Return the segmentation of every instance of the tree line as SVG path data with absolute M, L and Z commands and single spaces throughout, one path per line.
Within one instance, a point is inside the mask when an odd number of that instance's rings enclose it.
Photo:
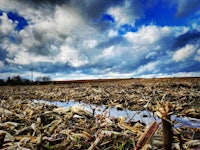
M 7 80 L 0 79 L 0 86 L 11 85 L 27 85 L 42 84 L 47 84 L 51 82 L 51 78 L 48 76 L 43 76 L 37 77 L 35 81 L 30 81 L 32 80 L 22 78 L 22 77 L 18 75 L 16 76 L 8 77 Z

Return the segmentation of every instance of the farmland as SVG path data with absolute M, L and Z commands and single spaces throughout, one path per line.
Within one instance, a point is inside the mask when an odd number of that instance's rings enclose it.
M 40 149 L 56 149 L 68 147 L 70 149 L 106 149 L 106 147 L 112 149 L 119 149 L 120 147 L 126 149 L 132 149 L 136 147 L 140 137 L 143 135 L 146 128 L 149 124 L 139 121 L 131 120 L 131 118 L 127 121 L 125 116 L 112 117 L 112 111 L 108 111 L 113 108 L 120 112 L 124 110 L 141 112 L 142 111 L 150 112 L 152 116 L 164 120 L 170 119 L 171 114 L 179 118 L 169 123 L 178 131 L 174 135 L 172 143 L 173 149 L 199 147 L 199 143 L 192 143 L 192 141 L 200 141 L 200 126 L 198 126 L 200 119 L 200 78 L 159 78 L 147 79 L 139 78 L 137 79 L 112 79 L 84 80 L 51 82 L 51 84 L 45 85 L 0 86 L 1 109 L 0 132 L 4 140 L 1 140 L 0 147 L 5 149 L 12 145 L 15 148 L 20 146 L 31 149 L 39 148 Z M 154 148 L 162 148 L 163 144 L 161 139 L 165 132 L 160 125 L 157 131 L 151 140 L 154 141 Z M 86 105 L 91 106 L 91 112 L 86 110 L 80 106 L 72 106 L 65 108 L 53 105 L 49 103 L 58 102 L 66 103 L 71 101 Z M 188 124 L 195 120 L 197 125 L 196 126 L 181 124 L 176 121 L 182 117 L 186 117 L 191 119 Z M 94 115 L 97 110 L 98 106 L 104 106 L 102 114 Z M 147 143 L 143 146 L 152 146 L 152 143 Z M 154 119 L 157 123 L 161 124 L 161 120 Z M 12 125 L 4 125 L 10 121 Z M 33 144 L 27 144 L 29 140 Z M 8 135 L 12 136 L 9 140 Z M 42 100 L 42 103 L 36 101 Z M 182 139 L 178 136 L 180 135 Z

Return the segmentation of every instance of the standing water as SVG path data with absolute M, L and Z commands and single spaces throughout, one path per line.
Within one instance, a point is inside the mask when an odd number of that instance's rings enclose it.
M 120 110 L 116 109 L 114 106 L 110 106 L 102 105 L 102 106 L 91 104 L 85 104 L 87 103 L 73 101 L 61 102 L 60 101 L 52 102 L 45 100 L 34 100 L 35 103 L 44 103 L 50 105 L 54 105 L 60 107 L 65 107 L 67 108 L 76 106 L 80 106 L 84 108 L 84 109 L 88 111 L 92 114 L 96 115 L 101 114 L 101 115 L 104 114 L 108 116 L 116 118 L 123 117 L 125 118 L 127 122 L 139 122 L 143 123 L 147 125 L 151 123 L 152 121 L 156 120 L 157 122 L 161 122 L 161 120 L 153 115 L 153 112 L 147 111 L 149 110 L 135 111 L 126 109 Z M 184 126 L 191 128 L 200 128 L 200 119 L 193 118 L 187 117 L 179 117 L 176 115 L 172 115 L 172 121 L 174 121 L 176 122 L 175 127 L 179 127 Z

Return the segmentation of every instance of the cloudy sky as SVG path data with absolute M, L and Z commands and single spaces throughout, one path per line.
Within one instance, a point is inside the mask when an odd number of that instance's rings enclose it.
M 0 78 L 5 79 L 9 76 L 19 75 L 25 78 L 30 79 L 32 68 L 34 77 L 43 76 L 49 76 L 54 80 L 86 79 L 101 78 L 159 77 L 200 76 L 200 5 L 199 0 L 102 0 L 0 0 Z

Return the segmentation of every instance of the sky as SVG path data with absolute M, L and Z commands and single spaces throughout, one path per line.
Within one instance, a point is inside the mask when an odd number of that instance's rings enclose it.
M 105 0 L 0 0 L 0 79 L 6 79 L 10 76 L 14 76 L 19 75 L 24 78 L 31 79 L 31 70 L 33 70 L 33 75 L 34 81 L 37 77 L 48 76 L 53 80 L 93 79 L 110 78 L 131 78 L 174 77 L 200 77 L 200 4 L 199 0 Z

